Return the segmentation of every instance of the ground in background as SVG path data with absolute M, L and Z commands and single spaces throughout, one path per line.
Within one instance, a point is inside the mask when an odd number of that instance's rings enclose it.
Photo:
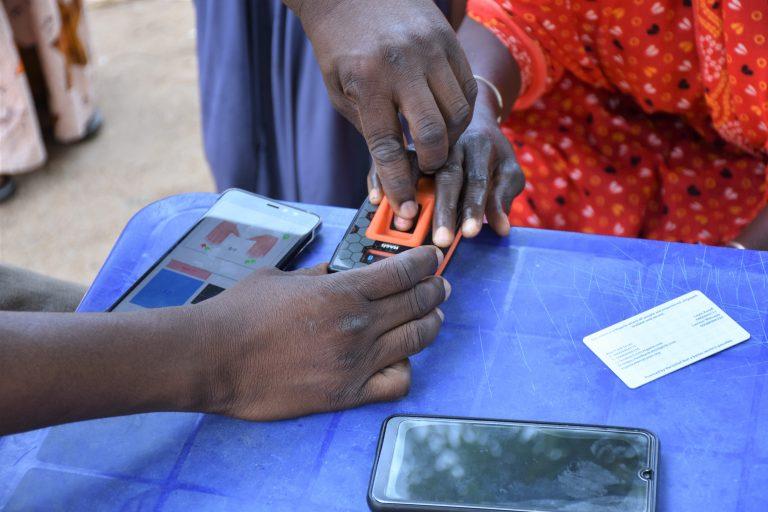
M 0 206 L 0 262 L 16 265 L 57 277 L 87 284 L 93 279 L 122 228 L 134 212 L 150 202 L 172 194 L 193 191 L 214 191 L 203 155 L 199 124 L 193 6 L 190 0 L 135 0 L 128 2 L 97 2 L 89 5 L 89 17 L 95 54 L 97 92 L 105 123 L 99 136 L 91 141 L 68 147 L 51 148 L 49 161 L 45 168 L 19 178 L 19 191 L 12 200 Z

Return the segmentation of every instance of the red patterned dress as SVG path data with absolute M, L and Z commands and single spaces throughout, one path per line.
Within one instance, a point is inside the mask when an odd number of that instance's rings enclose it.
M 766 163 L 768 156 L 768 15 L 765 0 L 468 0 L 469 15 L 497 35 L 521 67 L 523 89 L 513 112 L 501 127 L 515 149 L 528 181 L 525 191 L 514 202 L 510 216 L 512 224 L 596 233 L 718 244 L 732 240 L 766 205 Z

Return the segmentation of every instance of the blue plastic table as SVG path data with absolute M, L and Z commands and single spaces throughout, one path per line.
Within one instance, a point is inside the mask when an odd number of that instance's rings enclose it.
M 435 344 L 413 360 L 414 378 L 411 394 L 402 401 L 288 421 L 258 424 L 199 414 L 151 414 L 85 422 L 0 438 L 0 508 L 9 511 L 112 511 L 367 510 L 365 494 L 381 421 L 394 412 L 428 413 L 645 427 L 657 433 L 661 439 L 660 511 L 765 512 L 768 508 L 768 271 L 768 253 L 763 253 L 523 229 L 516 229 L 507 240 L 484 234 L 476 240 L 462 242 L 446 274 L 453 284 L 454 293 L 444 308 L 447 323 Z M 582 344 L 582 336 L 694 289 L 702 290 L 753 335 L 749 341 L 635 390 L 628 389 Z M 176 196 L 148 206 L 131 219 L 81 306 L 81 311 L 102 311 L 213 203 L 214 194 Z M 328 259 L 353 214 L 352 210 L 307 206 L 324 218 L 323 234 L 304 258 L 303 265 Z

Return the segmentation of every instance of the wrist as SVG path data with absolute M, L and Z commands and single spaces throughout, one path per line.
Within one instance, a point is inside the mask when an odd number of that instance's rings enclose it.
M 186 326 L 192 360 L 190 364 L 190 379 L 188 385 L 188 410 L 192 411 L 215 414 L 225 414 L 232 409 L 237 397 L 238 382 L 242 376 L 238 370 L 243 354 L 238 354 L 236 350 L 238 333 L 233 331 L 232 326 L 237 324 L 236 318 L 238 313 L 221 306 L 218 300 L 214 298 L 199 304 L 183 308 L 189 319 Z
M 484 122 L 492 121 L 494 124 L 498 124 L 497 119 L 503 115 L 501 108 L 496 97 L 490 89 L 483 84 L 479 84 L 477 97 L 476 98 L 473 114 L 473 119 L 477 119 Z
M 148 331 L 148 342 L 155 345 L 152 356 L 146 359 L 154 362 L 154 366 L 150 371 L 155 375 L 147 380 L 155 384 L 149 391 L 149 410 L 195 412 L 205 412 L 209 400 L 208 395 L 209 382 L 208 371 L 211 355 L 207 345 L 212 337 L 206 336 L 202 327 L 205 322 L 200 316 L 196 306 L 156 310 L 156 317 L 148 321 L 142 320 L 139 326 Z M 147 329 L 147 325 L 156 325 L 156 329 Z
M 283 0 L 283 2 L 299 19 L 307 34 L 311 39 L 311 34 L 316 26 L 324 19 L 329 17 L 333 18 L 336 10 L 340 5 L 346 3 L 347 0 Z

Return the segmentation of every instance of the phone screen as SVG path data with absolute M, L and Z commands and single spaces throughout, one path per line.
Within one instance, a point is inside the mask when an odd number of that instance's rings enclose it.
M 112 311 L 127 311 L 194 304 L 215 296 L 259 268 L 280 266 L 312 233 L 320 221 L 316 215 L 239 190 L 232 190 L 225 193 L 192 229 L 131 288 L 113 307 Z
M 643 431 L 626 431 L 595 427 L 581 427 L 454 419 L 429 419 L 394 417 L 388 421 L 370 495 L 379 503 L 486 508 L 506 510 L 540 511 L 645 512 L 650 508 L 653 474 L 650 469 L 655 466 L 653 436 Z

